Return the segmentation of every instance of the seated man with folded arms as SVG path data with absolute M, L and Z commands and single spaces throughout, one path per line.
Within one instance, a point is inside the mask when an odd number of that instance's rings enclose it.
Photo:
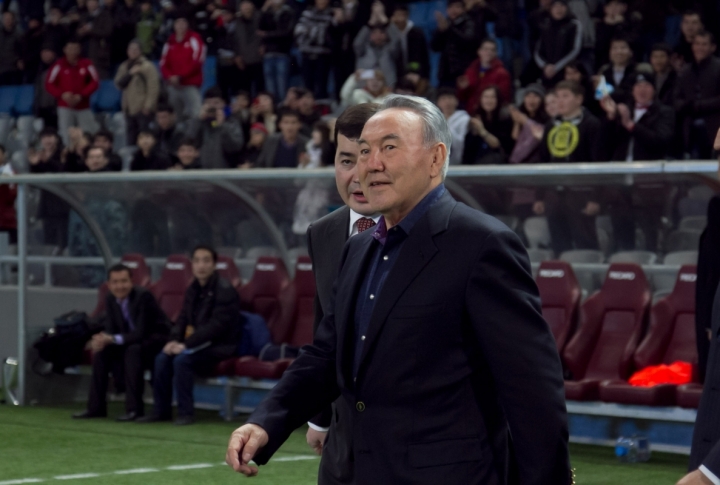
M 106 397 L 109 373 L 113 374 L 116 385 L 124 383 L 126 414 L 117 418 L 118 421 L 133 421 L 144 414 L 143 396 L 144 386 L 144 371 L 151 368 L 155 357 L 168 340 L 169 327 L 167 318 L 152 294 L 143 288 L 133 286 L 131 269 L 119 263 L 109 269 L 107 281 L 109 292 L 106 299 L 106 314 L 104 320 L 105 330 L 93 336 L 89 344 L 93 352 L 93 370 L 87 409 L 82 412 L 74 414 L 72 418 L 81 419 L 103 417 L 107 415 Z

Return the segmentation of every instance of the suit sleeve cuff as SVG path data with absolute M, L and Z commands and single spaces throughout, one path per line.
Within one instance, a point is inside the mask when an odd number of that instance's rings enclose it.
M 122 335 L 120 334 L 118 334 L 113 336 L 114 343 L 118 345 L 122 345 L 124 344 L 124 340 Z
M 720 478 L 716 475 L 704 465 L 699 466 L 699 471 L 704 475 L 715 485 L 720 485 Z
M 329 431 L 329 427 L 327 428 L 318 426 L 310 422 L 308 422 L 308 426 L 312 429 L 316 431 L 321 432 L 327 433 Z M 720 482 L 718 482 L 714 485 L 720 485 Z

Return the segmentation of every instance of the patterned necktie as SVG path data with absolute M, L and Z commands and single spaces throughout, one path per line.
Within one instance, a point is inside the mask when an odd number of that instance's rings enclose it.
M 367 217 L 362 217 L 364 218 L 360 218 L 357 222 L 358 233 L 361 233 L 375 226 L 376 222 L 372 219 Z

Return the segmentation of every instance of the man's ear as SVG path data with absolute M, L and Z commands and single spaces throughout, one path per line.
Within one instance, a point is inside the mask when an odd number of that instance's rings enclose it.
M 442 173 L 443 167 L 447 158 L 447 146 L 443 143 L 437 143 L 433 149 L 433 157 L 431 169 L 431 175 L 433 178 L 438 176 Z

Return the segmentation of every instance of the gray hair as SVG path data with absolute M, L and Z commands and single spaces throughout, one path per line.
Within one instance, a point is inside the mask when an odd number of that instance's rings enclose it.
M 428 147 L 438 143 L 442 143 L 446 146 L 447 154 L 442 171 L 442 180 L 446 177 L 449 166 L 449 159 L 452 142 L 452 137 L 446 119 L 438 107 L 427 99 L 415 96 L 391 94 L 382 100 L 380 111 L 396 108 L 410 110 L 418 114 L 423 120 L 424 125 L 423 132 L 424 143 Z

